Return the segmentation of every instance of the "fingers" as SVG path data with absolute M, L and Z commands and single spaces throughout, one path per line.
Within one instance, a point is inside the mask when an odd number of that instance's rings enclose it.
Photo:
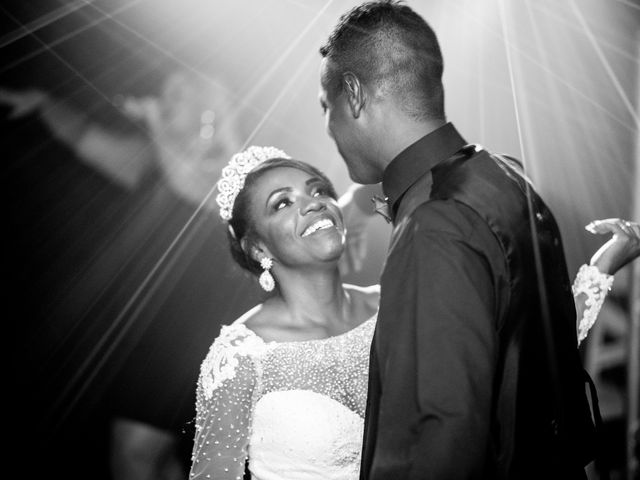
M 627 225 L 633 234 L 636 238 L 640 240 L 640 223 L 634 222 L 629 222 L 628 220 Z
M 588 224 L 585 229 L 591 233 L 596 234 L 604 234 L 611 233 L 619 235 L 624 235 L 630 237 L 635 237 L 640 230 L 639 223 L 633 222 L 617 218 L 608 218 L 610 219 L 596 220 Z
M 618 223 L 619 228 L 624 231 L 627 236 L 631 237 L 635 236 L 635 235 L 632 222 L 624 220 L 620 220 Z
M 592 222 L 585 226 L 585 229 L 591 233 L 596 234 L 610 234 L 608 233 L 620 234 L 624 233 L 618 224 L 618 219 L 606 219 L 604 220 L 596 220 Z

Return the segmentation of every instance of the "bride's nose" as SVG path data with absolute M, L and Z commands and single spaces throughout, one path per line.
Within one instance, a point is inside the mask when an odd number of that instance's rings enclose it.
M 304 216 L 305 215 L 311 212 L 315 212 L 326 209 L 325 203 L 321 199 L 314 197 L 309 197 L 301 206 L 300 210 L 300 214 Z

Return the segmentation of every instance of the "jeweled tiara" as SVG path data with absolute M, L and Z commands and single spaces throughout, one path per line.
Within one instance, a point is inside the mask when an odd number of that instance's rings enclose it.
M 274 158 L 282 158 L 289 159 L 291 157 L 281 150 L 277 148 L 269 146 L 264 147 L 256 146 L 251 146 L 243 151 L 233 155 L 230 161 L 222 170 L 222 174 L 220 180 L 216 183 L 219 193 L 215 199 L 220 208 L 220 216 L 223 220 L 227 221 L 231 220 L 234 203 L 237 196 L 244 186 L 245 180 L 247 175 L 253 168 L 267 160 Z

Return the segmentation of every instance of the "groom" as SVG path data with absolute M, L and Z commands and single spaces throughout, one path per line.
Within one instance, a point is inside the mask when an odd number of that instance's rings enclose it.
M 519 162 L 467 143 L 452 124 L 446 121 L 442 80 L 443 62 L 436 35 L 424 20 L 410 8 L 396 2 L 383 1 L 364 4 L 343 15 L 322 49 L 321 102 L 326 118 L 326 126 L 348 168 L 352 180 L 365 184 L 382 183 L 394 229 L 381 280 L 382 293 L 377 326 L 371 352 L 369 389 L 361 474 L 361 479 L 514 479 L 585 478 L 584 467 L 594 456 L 594 429 L 585 392 L 583 371 L 576 344 L 575 311 L 560 234 L 553 215 L 522 174 Z

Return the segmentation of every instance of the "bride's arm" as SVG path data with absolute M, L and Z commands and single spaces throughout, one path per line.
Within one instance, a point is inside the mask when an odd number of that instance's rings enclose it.
M 581 265 L 573 285 L 573 291 L 578 320 L 577 324 L 578 344 L 583 341 L 595 321 L 613 282 L 613 275 L 620 269 L 640 255 L 640 224 L 615 218 L 593 221 L 585 228 L 591 233 L 604 235 L 613 234 L 611 239 L 606 242 L 591 258 L 589 265 Z
M 189 479 L 205 479 L 242 480 L 248 455 L 248 447 L 253 407 L 253 396 L 257 381 L 257 377 L 253 362 L 249 356 L 242 352 L 231 342 L 221 341 L 219 336 L 202 365 L 196 396 L 196 429 L 191 459 L 191 468 Z

